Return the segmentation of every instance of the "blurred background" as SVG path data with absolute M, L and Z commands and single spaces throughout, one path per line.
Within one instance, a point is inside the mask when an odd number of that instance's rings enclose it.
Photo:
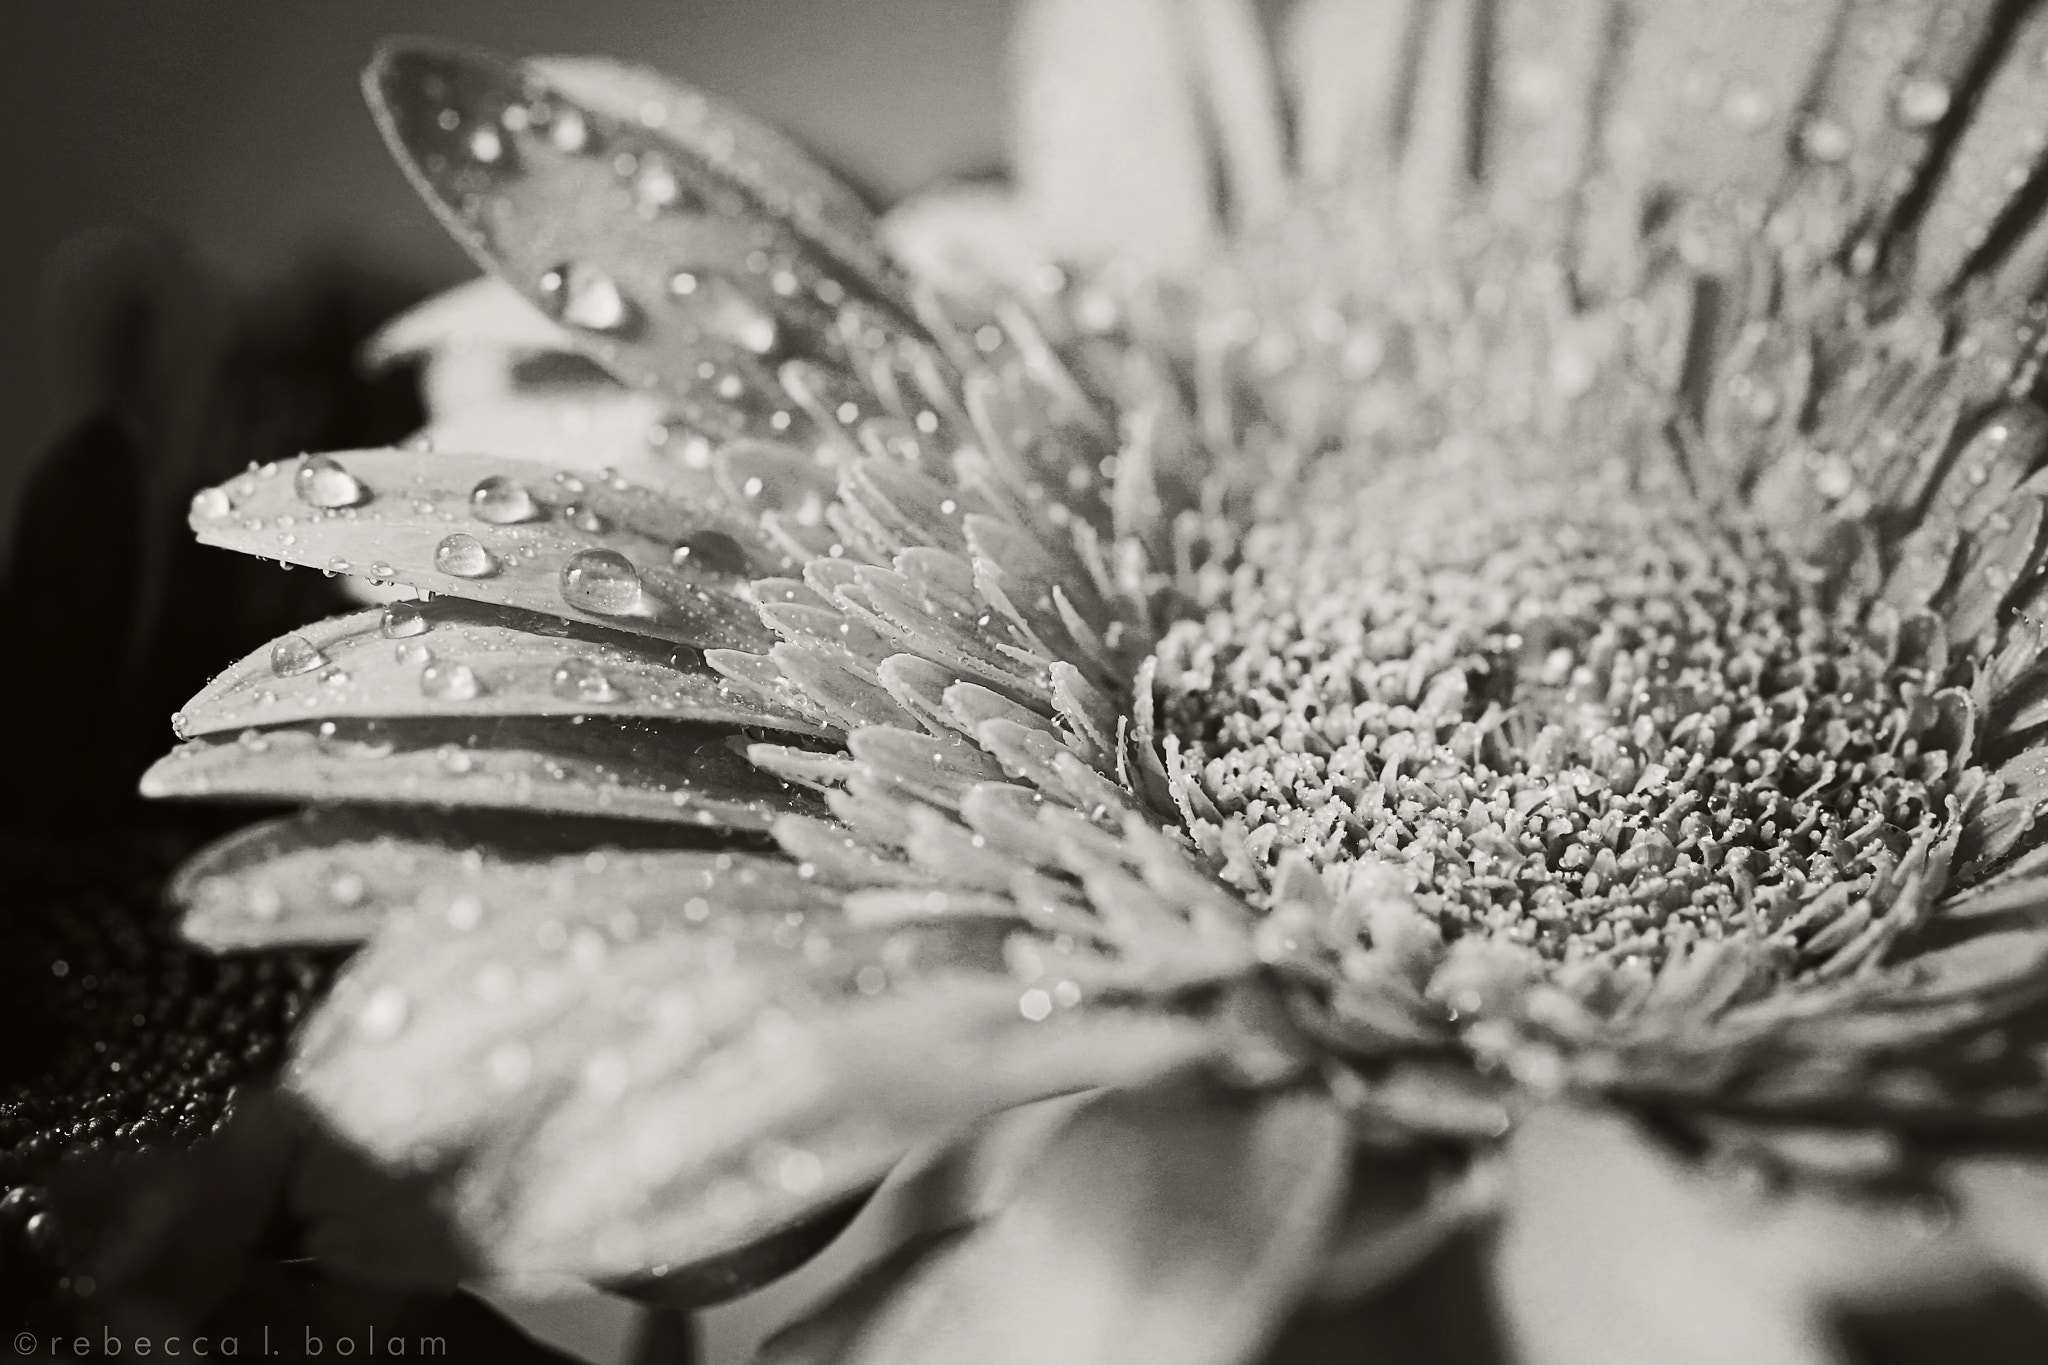
M 644 62 L 726 96 L 793 133 L 883 203 L 946 175 L 987 170 L 1001 159 L 1002 42 L 1011 0 L 220 0 L 64 0 L 64 4 L 12 5 L 0 54 L 0 88 L 9 107 L 0 127 L 5 208 L 0 214 L 0 524 L 8 529 L 26 470 L 80 405 L 62 354 L 62 319 L 50 318 L 46 284 L 53 258 L 82 233 L 112 225 L 153 225 L 176 237 L 229 286 L 260 289 L 316 264 L 370 274 L 389 298 L 423 293 L 472 273 L 387 157 L 359 97 L 356 75 L 379 36 L 409 32 L 466 40 L 514 53 L 592 52 Z

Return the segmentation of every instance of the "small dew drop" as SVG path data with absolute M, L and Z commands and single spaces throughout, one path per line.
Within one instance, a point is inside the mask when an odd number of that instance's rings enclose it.
M 474 536 L 464 533 L 454 533 L 442 539 L 434 550 L 434 564 L 437 569 L 453 576 L 476 579 L 492 576 L 500 569 L 496 557 Z
M 410 1015 L 410 1003 L 404 992 L 397 985 L 387 984 L 375 988 L 356 1015 L 357 1030 L 370 1041 L 390 1041 L 403 1031 Z
M 357 505 L 367 500 L 367 491 L 361 482 L 331 458 L 324 456 L 309 456 L 300 462 L 293 479 L 295 493 L 301 501 L 318 508 L 335 509 Z
M 388 639 L 403 639 L 421 635 L 429 629 L 429 622 L 418 606 L 409 602 L 395 602 L 387 606 L 382 614 L 379 627 L 381 635 Z
M 1032 1022 L 1040 1022 L 1049 1017 L 1053 1009 L 1053 1003 L 1050 995 L 1042 989 L 1034 988 L 1024 992 L 1019 999 L 1019 1012 L 1025 1020 Z
M 583 503 L 572 503 L 564 508 L 563 515 L 564 520 L 575 529 L 593 534 L 601 534 L 609 530 L 609 522 L 600 514 Z
M 1799 151 L 1808 161 L 1819 164 L 1834 164 L 1846 159 L 1853 147 L 1850 132 L 1841 124 L 1829 119 L 1817 118 L 1804 122 L 1799 135 Z
M 270 652 L 270 665 L 274 676 L 289 677 L 311 672 L 323 666 L 327 661 L 327 657 L 303 635 L 286 635 L 274 643 Z
M 595 662 L 583 656 L 573 656 L 562 661 L 552 673 L 552 689 L 559 698 L 574 702 L 596 704 L 614 704 L 624 700 L 626 696 Z
M 1947 114 L 1951 106 L 1952 96 L 1949 86 L 1944 82 L 1924 76 L 1912 75 L 1902 79 L 1894 90 L 1892 108 L 1894 120 L 1902 127 L 1916 131 L 1925 130 L 1940 122 Z
M 210 488 L 201 491 L 194 496 L 190 505 L 191 514 L 197 518 L 215 520 L 231 515 L 232 504 L 227 492 L 218 488 Z
M 617 552 L 603 549 L 590 549 L 579 552 L 562 569 L 559 589 L 565 602 L 576 609 L 598 615 L 611 616 L 629 615 L 643 610 L 643 592 L 638 572 L 630 561 Z
M 503 157 L 505 148 L 503 139 L 495 127 L 485 124 L 476 128 L 468 140 L 468 149 L 473 159 L 485 164 L 495 164 Z
M 423 696 L 434 700 L 460 702 L 473 700 L 484 692 L 483 685 L 471 667 L 459 663 L 431 663 L 421 670 L 420 689 Z
M 566 264 L 546 272 L 541 281 L 542 294 L 551 311 L 562 321 L 589 331 L 612 333 L 626 331 L 634 320 L 634 309 L 611 276 L 598 268 L 581 264 Z
M 360 874 L 347 869 L 334 875 L 328 883 L 328 894 L 338 904 L 351 907 L 361 904 L 367 898 L 368 888 L 364 878 Z
M 536 520 L 542 515 L 540 506 L 523 484 L 512 478 L 500 475 L 486 478 L 478 482 L 471 491 L 469 501 L 471 513 L 478 520 L 494 525 L 505 525 Z
M 590 140 L 588 123 L 579 110 L 565 106 L 555 111 L 548 135 L 549 141 L 558 149 L 567 153 L 581 153 L 588 147 Z

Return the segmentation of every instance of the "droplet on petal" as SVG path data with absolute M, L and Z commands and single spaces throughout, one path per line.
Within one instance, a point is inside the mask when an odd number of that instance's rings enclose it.
M 614 616 L 633 614 L 643 609 L 643 592 L 638 571 L 623 555 L 607 549 L 590 549 L 579 552 L 563 568 L 560 581 L 561 596 L 570 607 L 597 615 Z
M 552 685 L 555 694 L 565 700 L 595 704 L 611 704 L 623 701 L 625 695 L 598 665 L 587 657 L 573 656 L 562 661 L 553 672 Z
M 432 663 L 423 668 L 420 677 L 420 689 L 423 696 L 436 700 L 459 702 L 473 700 L 484 692 L 483 685 L 473 670 L 468 665 L 457 663 Z
M 593 534 L 601 534 L 609 530 L 609 524 L 605 518 L 587 505 L 582 503 L 571 503 L 563 510 L 563 518 L 572 528 Z
M 434 563 L 437 570 L 454 576 L 473 579 L 492 576 L 500 567 L 495 556 L 475 537 L 465 533 L 454 533 L 442 539 L 434 550 Z
M 603 270 L 583 264 L 573 263 L 553 268 L 541 278 L 541 292 L 551 311 L 562 321 L 589 331 L 612 333 L 626 331 L 635 319 L 633 306 L 620 290 L 615 280 Z
M 367 490 L 361 482 L 331 458 L 324 456 L 309 456 L 302 460 L 294 475 L 294 489 L 299 499 L 309 505 L 324 509 L 335 509 L 357 505 L 367 500 Z
M 429 630 L 429 622 L 418 606 L 409 602 L 394 602 L 387 606 L 382 614 L 379 630 L 382 636 L 391 639 L 402 639 L 417 636 Z
M 356 1024 L 359 1032 L 372 1041 L 390 1041 L 403 1031 L 410 1015 L 410 1004 L 404 992 L 396 985 L 386 984 L 378 987 L 372 992 L 356 1016 Z
M 208 488 L 195 494 L 190 505 L 191 513 L 195 518 L 218 519 L 228 516 L 232 511 L 232 503 L 226 492 L 218 488 Z
M 543 515 L 540 506 L 525 486 L 517 480 L 504 476 L 492 476 L 479 481 L 470 492 L 470 513 L 478 520 L 494 525 L 506 525 L 535 520 Z
M 286 636 L 276 641 L 271 648 L 270 661 L 272 672 L 279 677 L 295 676 L 318 669 L 327 662 L 327 657 L 304 636 L 295 634 Z
M 1952 94 L 1946 83 L 1929 77 L 1914 75 L 1901 80 L 1894 91 L 1892 109 L 1895 122 L 1910 130 L 1924 130 L 1940 122 L 1951 108 Z

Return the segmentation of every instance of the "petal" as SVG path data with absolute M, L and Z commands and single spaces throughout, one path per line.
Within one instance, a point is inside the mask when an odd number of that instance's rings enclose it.
M 818 1320 L 772 1346 L 770 1361 L 914 1364 L 918 1362 L 1173 1362 L 1178 1365 L 1245 1361 L 1271 1337 L 1306 1286 L 1341 1201 L 1348 1141 L 1342 1117 L 1326 1097 L 1308 1092 L 1250 1097 L 1158 1093 L 1111 1095 L 1090 1104 L 1049 1144 L 1009 1205 L 963 1239 L 934 1246 L 894 1287 L 860 1282 Z
M 1819 1196 L 1772 1198 L 1689 1172 L 1621 1117 L 1553 1106 L 1533 1114 L 1519 1127 L 1508 1152 L 1509 1209 L 1498 1254 L 1505 1313 L 1528 1365 L 1628 1365 L 1651 1360 L 1687 1365 L 1816 1365 L 1836 1359 L 1819 1313 L 1828 1301 L 1882 1294 L 1983 1264 L 1981 1256 L 1959 1237 L 1931 1235 L 1924 1216 L 1907 1207 L 1860 1204 Z
M 764 831 L 783 815 L 816 813 L 811 800 L 753 767 L 728 746 L 727 730 L 663 722 L 602 722 L 594 719 L 501 717 L 478 720 L 324 721 L 317 727 L 252 730 L 234 738 L 201 739 L 182 745 L 153 765 L 140 782 L 145 797 L 226 800 L 357 802 L 556 813 Z
M 291 1083 L 349 1140 L 385 1162 L 461 1168 L 451 1195 L 466 1230 L 503 1274 L 623 1277 L 675 1266 L 704 1266 L 796 1230 L 871 1186 L 907 1150 L 990 1112 L 1049 1094 L 1141 1079 L 1211 1051 L 1215 1030 L 1195 1018 L 1116 1007 L 1023 1008 L 1004 961 L 1005 926 L 972 919 L 896 930 L 859 929 L 838 912 L 839 895 L 779 861 L 741 855 L 610 853 L 607 867 L 487 871 L 481 913 L 399 916 L 360 958 L 307 1029 Z
M 383 366 L 407 360 L 431 358 L 444 351 L 480 348 L 510 352 L 572 351 L 568 333 L 525 300 L 509 284 L 487 274 L 433 296 L 387 323 L 365 347 L 365 358 L 373 365 Z
M 245 475 L 194 500 L 193 528 L 206 544 L 340 573 L 354 573 L 489 604 L 590 623 L 700 647 L 759 648 L 773 642 L 747 595 L 746 578 L 775 566 L 744 522 L 680 503 L 616 477 L 585 478 L 565 471 L 543 481 L 531 465 L 483 457 L 372 449 L 310 457 Z
M 1194 264 L 1210 251 L 1216 232 L 1199 103 L 1177 5 L 1170 0 L 1031 0 L 1020 8 L 1013 39 L 1012 165 L 1022 200 L 1054 255 L 1088 260 L 1124 254 L 1161 269 Z
M 458 241 L 553 317 L 568 325 L 587 353 L 631 384 L 665 393 L 687 424 L 716 438 L 769 430 L 773 414 L 792 419 L 776 378 L 776 366 L 797 355 L 843 367 L 848 357 L 842 318 L 888 334 L 922 339 L 904 283 L 876 245 L 873 222 L 853 195 L 778 135 L 711 98 L 642 69 L 583 58 L 512 64 L 483 53 L 417 45 L 387 45 L 365 75 L 365 90 L 391 149 Z
M 453 599 L 402 603 L 318 622 L 259 650 L 221 672 L 178 713 L 180 736 L 192 738 L 281 723 L 294 724 L 331 719 L 588 715 L 677 720 L 825 736 L 827 732 L 787 709 L 767 703 L 691 657 L 692 651 L 586 625 Z M 279 668 L 280 649 L 291 662 Z

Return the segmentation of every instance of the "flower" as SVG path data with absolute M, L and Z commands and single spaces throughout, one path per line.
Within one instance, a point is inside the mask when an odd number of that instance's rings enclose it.
M 1729 1294 L 1680 1278 L 1740 1358 L 1819 1359 L 1813 1301 L 1868 1282 L 1866 1256 L 1799 1259 L 1816 1239 L 1846 1254 L 1915 1223 L 1800 1192 L 1892 1178 L 1973 1143 L 2027 1149 L 2048 1131 L 2042 1064 L 2042 520 L 2038 203 L 2016 139 L 2039 115 L 2038 23 L 1978 8 L 1302 2 L 1283 43 L 1289 122 L 1251 9 L 1222 0 L 1051 0 L 1027 7 L 1018 195 L 927 203 L 894 225 L 903 256 L 944 264 L 945 294 L 899 270 L 862 205 L 783 141 L 710 98 L 625 66 L 392 46 L 366 82 L 393 151 L 460 241 L 550 322 L 477 285 L 399 328 L 387 350 L 428 353 L 438 417 L 414 448 L 306 456 L 201 494 L 192 521 L 204 541 L 430 593 L 307 628 L 230 668 L 180 714 L 185 745 L 150 772 L 151 793 L 312 802 L 202 854 L 182 875 L 190 935 L 213 946 L 366 943 L 297 1043 L 288 1086 L 340 1135 L 388 1165 L 437 1174 L 448 1210 L 498 1274 L 585 1277 L 692 1304 L 750 1285 L 810 1255 L 904 1155 L 1028 1101 L 1087 1091 L 997 1211 L 903 1253 L 775 1347 L 785 1360 L 1253 1359 L 1307 1300 L 1361 1295 L 1501 1204 L 1504 1312 L 1538 1359 L 1654 1358 L 1659 1314 L 1558 1326 L 1530 1296 L 1570 1291 L 1589 1260 L 1546 1256 L 1545 1228 L 1647 1210 L 1724 1248 Z M 1715 1188 L 1642 1143 L 1647 1125 L 1714 1171 L 1741 1166 L 1786 1182 L 1748 1265 Z M 2024 1174 L 1967 1162 L 1943 1169 L 1982 1214 L 1942 1255 L 1996 1259 L 1983 1190 L 2024 1197 Z M 1619 1248 L 1656 1292 L 1657 1228 Z

